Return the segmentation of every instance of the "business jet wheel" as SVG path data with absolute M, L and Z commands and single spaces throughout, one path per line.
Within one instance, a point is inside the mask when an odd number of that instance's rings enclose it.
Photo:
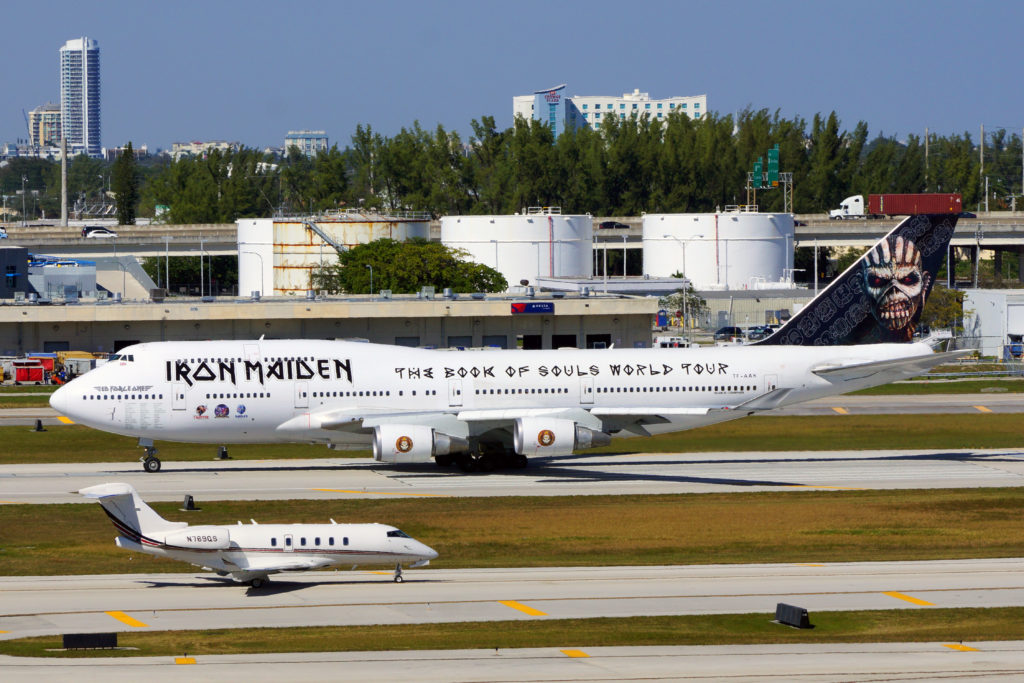
M 154 457 L 146 457 L 143 462 L 145 472 L 154 473 L 161 471 L 161 462 L 158 458 Z
M 249 583 L 252 588 L 258 589 L 265 585 L 267 580 L 265 578 L 258 577 L 251 579 Z

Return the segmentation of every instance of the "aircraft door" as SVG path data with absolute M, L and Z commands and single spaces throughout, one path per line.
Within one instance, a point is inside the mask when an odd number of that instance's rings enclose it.
M 449 405 L 453 407 L 463 405 L 462 388 L 462 380 L 449 380 Z
M 176 383 L 172 385 L 171 397 L 172 399 L 172 410 L 186 410 L 185 391 L 185 385 L 181 383 Z
M 778 375 L 766 375 L 764 379 L 765 385 L 764 387 L 765 393 L 769 393 L 777 388 L 778 380 Z
M 259 344 L 244 344 L 244 353 L 246 361 L 253 362 L 258 362 L 260 358 Z
M 283 538 L 284 538 L 284 544 L 283 548 L 284 552 L 294 552 L 293 535 L 289 534 L 285 534 Z
M 296 382 L 294 386 L 294 407 L 299 408 L 308 408 L 308 382 Z
M 580 400 L 581 404 L 594 404 L 594 381 L 592 376 L 587 376 L 585 377 L 580 377 Z

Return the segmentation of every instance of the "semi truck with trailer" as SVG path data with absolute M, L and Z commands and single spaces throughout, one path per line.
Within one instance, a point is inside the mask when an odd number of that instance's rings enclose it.
M 844 199 L 839 208 L 829 211 L 829 219 L 852 219 L 881 218 L 900 215 L 949 213 L 959 215 L 962 211 L 962 199 L 960 193 L 932 193 L 898 194 L 888 193 L 886 194 L 869 194 L 866 207 L 863 195 L 855 195 Z

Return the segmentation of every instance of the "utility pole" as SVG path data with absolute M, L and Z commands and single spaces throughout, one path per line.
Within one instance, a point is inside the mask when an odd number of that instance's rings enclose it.
M 68 207 L 67 184 L 68 171 L 67 156 L 67 142 L 62 134 L 61 143 L 61 227 L 68 227 Z
M 28 224 L 26 222 L 25 193 L 25 185 L 27 180 L 27 176 L 23 175 L 22 178 L 22 227 L 24 227 Z
M 925 189 L 927 192 L 929 188 L 928 184 L 929 176 L 929 129 L 930 128 L 926 127 L 925 132 Z

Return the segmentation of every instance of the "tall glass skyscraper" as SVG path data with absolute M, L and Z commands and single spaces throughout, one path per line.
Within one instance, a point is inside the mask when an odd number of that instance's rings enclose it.
M 100 156 L 102 151 L 100 133 L 100 56 L 98 43 L 85 37 L 68 41 L 60 49 L 60 77 L 62 130 L 68 145 L 69 153 L 86 153 L 90 156 Z

